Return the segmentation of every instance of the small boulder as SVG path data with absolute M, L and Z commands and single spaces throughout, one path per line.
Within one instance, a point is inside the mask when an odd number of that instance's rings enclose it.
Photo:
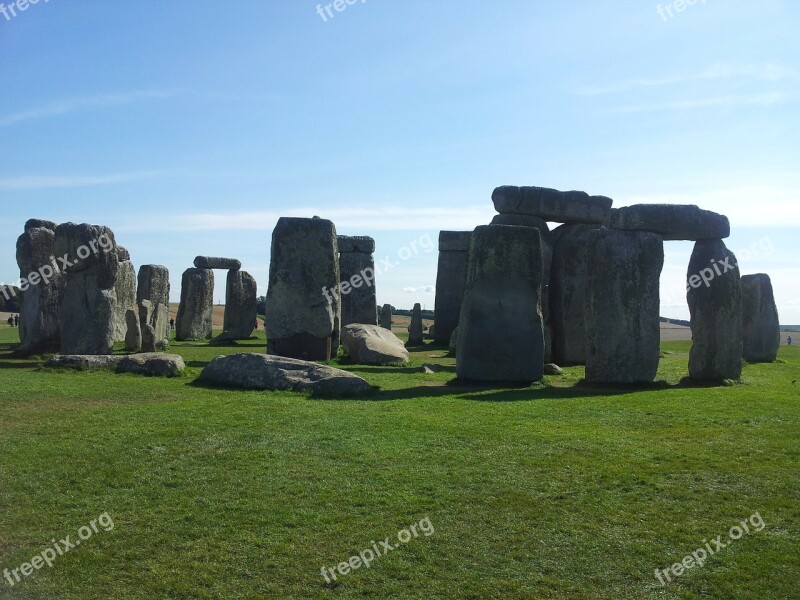
M 342 330 L 342 345 L 352 361 L 357 364 L 377 365 L 404 364 L 409 361 L 409 354 L 401 340 L 389 330 L 378 326 L 359 324 L 346 325 Z
M 557 365 L 552 363 L 548 363 L 544 365 L 544 375 L 558 376 L 563 375 L 563 370 Z

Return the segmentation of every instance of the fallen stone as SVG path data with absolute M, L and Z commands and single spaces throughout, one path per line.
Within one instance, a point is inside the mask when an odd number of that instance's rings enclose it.
M 660 357 L 659 283 L 664 258 L 662 237 L 652 233 L 597 229 L 590 232 L 589 265 L 585 304 L 586 325 L 588 344 L 586 363 L 586 378 L 587 382 L 620 384 L 652 382 L 656 375 Z
M 776 360 L 780 343 L 780 331 L 779 318 L 771 281 L 767 274 L 754 274 L 741 277 L 742 295 L 743 355 L 744 359 L 751 363 L 772 362 Z
M 93 370 L 112 369 L 119 373 L 130 373 L 139 375 L 173 377 L 181 375 L 185 369 L 185 364 L 182 356 L 159 353 L 140 353 L 142 354 L 118 355 L 55 355 L 45 363 L 45 367 L 81 370 Z
M 464 298 L 459 319 L 457 346 L 457 375 L 459 379 L 478 381 L 532 382 L 542 378 L 545 347 L 540 299 L 542 280 L 542 248 L 538 229 L 497 225 L 476 227 L 472 237 Z
M 389 330 L 375 325 L 351 324 L 342 328 L 342 345 L 345 352 L 354 364 L 379 365 L 402 364 L 409 362 L 409 354 L 401 340 Z
M 176 320 L 176 340 L 180 341 L 192 339 L 210 339 L 212 335 L 212 327 L 214 280 L 214 272 L 210 269 L 190 268 L 185 271 L 182 277 L 181 298 Z
M 202 269 L 239 270 L 241 269 L 241 263 L 238 259 L 203 256 L 197 256 L 194 260 L 194 264 L 195 268 Z
M 611 229 L 652 232 L 661 235 L 666 241 L 681 240 L 695 241 L 724 239 L 730 236 L 730 225 L 727 217 L 692 205 L 654 204 L 640 204 L 611 210 L 606 225 Z
M 367 381 L 347 371 L 302 360 L 263 354 L 244 353 L 217 357 L 211 361 L 201 374 L 197 382 L 240 389 L 309 392 L 315 395 L 333 397 L 359 397 L 371 392 L 371 387 Z
M 689 360 L 689 375 L 691 379 L 701 381 L 721 381 L 727 379 L 739 379 L 741 374 L 742 352 L 742 287 L 736 257 L 721 240 L 696 242 L 688 268 L 687 281 L 687 299 L 691 317 L 692 343 Z
M 561 191 L 549 188 L 533 187 L 501 186 L 494 190 L 492 198 L 496 211 L 502 214 L 521 214 L 537 216 L 547 221 L 571 223 L 604 224 L 612 205 L 612 199 L 602 196 L 591 196 L 581 191 Z
M 436 326 L 434 340 L 438 344 L 448 344 L 454 330 L 458 326 L 465 285 L 470 240 L 473 232 L 447 231 L 441 231 L 439 235 L 439 251 L 436 287 L 434 317 Z

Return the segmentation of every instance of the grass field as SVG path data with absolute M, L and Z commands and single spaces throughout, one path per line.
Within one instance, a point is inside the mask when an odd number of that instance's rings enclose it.
M 36 360 L 10 360 L 16 330 L 0 326 L 0 569 L 15 569 L 66 536 L 77 539 L 79 529 L 106 512 L 114 523 L 13 586 L 0 579 L 0 597 L 13 599 L 304 598 L 800 598 L 800 385 L 800 350 L 782 347 L 779 363 L 746 366 L 741 383 L 726 387 L 695 388 L 683 386 L 690 342 L 665 342 L 659 385 L 644 389 L 608 389 L 581 387 L 582 367 L 524 389 L 453 388 L 454 362 L 436 347 L 415 350 L 409 367 L 348 367 L 382 389 L 369 401 L 314 400 L 302 395 L 211 390 L 190 385 L 208 360 L 223 352 L 264 351 L 264 338 L 225 349 L 193 343 L 172 344 L 190 366 L 187 377 L 168 380 L 107 373 L 49 372 Z M 435 530 L 328 584 L 320 573 L 427 517 Z M 662 587 L 654 570 L 668 568 L 721 534 L 730 545 Z M 731 542 L 728 529 L 758 512 L 766 526 Z M 424 362 L 445 365 L 441 372 L 426 376 L 417 369 Z

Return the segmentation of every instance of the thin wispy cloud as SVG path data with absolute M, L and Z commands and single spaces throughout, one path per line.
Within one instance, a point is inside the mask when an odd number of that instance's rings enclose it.
M 11 190 L 15 191 L 45 189 L 86 187 L 127 183 L 149 179 L 161 175 L 161 171 L 137 171 L 131 172 L 104 175 L 76 176 L 27 176 L 4 178 L 0 178 L 0 190 Z
M 25 121 L 53 117 L 91 108 L 125 105 L 143 101 L 163 99 L 175 96 L 177 92 L 172 90 L 143 90 L 123 93 L 110 93 L 91 96 L 69 98 L 10 114 L 0 118 L 0 127 L 8 126 Z
M 594 96 L 627 92 L 639 89 L 645 89 L 663 87 L 689 83 L 727 79 L 734 79 L 756 81 L 778 82 L 783 80 L 796 79 L 798 75 L 797 71 L 779 65 L 771 64 L 752 66 L 735 66 L 724 64 L 718 64 L 710 67 L 704 71 L 697 73 L 650 78 L 639 78 L 606 86 L 584 87 L 577 90 L 577 95 Z
M 402 290 L 404 293 L 413 294 L 423 293 L 428 294 L 435 294 L 435 286 L 427 285 L 429 286 L 413 287 L 403 287 Z
M 765 107 L 788 103 L 796 98 L 792 94 L 784 92 L 765 92 L 760 94 L 719 96 L 705 98 L 636 104 L 613 108 L 608 112 L 621 113 L 634 113 L 660 111 L 676 111 L 695 110 L 709 108 L 732 108 L 748 106 L 756 106 Z

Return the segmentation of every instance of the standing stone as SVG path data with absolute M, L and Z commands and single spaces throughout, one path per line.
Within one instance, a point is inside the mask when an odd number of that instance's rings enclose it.
M 127 311 L 136 309 L 137 301 L 136 289 L 137 275 L 134 266 L 130 260 L 130 254 L 122 247 L 118 245 L 117 250 L 119 266 L 115 290 L 117 298 L 117 305 L 115 319 L 115 341 L 120 342 L 124 342 L 126 338 L 128 328 L 127 321 Z
M 663 241 L 659 234 L 598 229 L 589 233 L 589 265 L 585 305 L 586 324 L 588 344 L 586 360 L 586 378 L 588 382 L 605 383 L 625 383 L 652 382 L 656 376 L 660 355 L 659 280 L 664 260 Z
M 377 325 L 376 315 L 377 303 L 376 299 L 374 253 L 375 249 L 375 242 L 373 238 L 365 236 L 344 236 L 338 235 L 339 263 L 342 286 L 341 293 L 341 323 L 343 327 L 353 323 L 371 325 Z
M 458 325 L 463 298 L 467 269 L 469 246 L 472 232 L 448 231 L 441 231 L 439 235 L 439 252 L 434 314 L 435 324 L 435 332 L 434 343 L 439 344 L 448 344 L 453 331 Z
M 392 308 L 390 304 L 386 304 L 381 308 L 380 322 L 380 326 L 391 331 L 392 327 Z
M 244 340 L 250 338 L 256 325 L 257 317 L 257 285 L 255 280 L 248 272 L 232 270 L 228 272 L 226 286 L 226 301 L 223 332 L 219 338 L 226 340 Z
M 127 328 L 125 342 L 125 351 L 137 353 L 141 351 L 142 345 L 142 338 L 139 319 L 135 310 L 128 310 L 126 313 L 126 322 Z
M 687 299 L 691 315 L 692 343 L 689 361 L 689 374 L 691 379 L 701 381 L 717 381 L 727 379 L 738 379 L 741 375 L 742 341 L 742 289 L 736 257 L 721 240 L 696 242 L 688 268 L 687 281 Z
M 182 274 L 181 298 L 176 321 L 176 340 L 180 341 L 192 339 L 210 339 L 212 335 L 214 276 L 213 270 L 209 269 L 189 268 Z M 143 339 L 145 334 L 143 326 Z
M 281 217 L 273 231 L 269 283 L 266 304 L 267 349 L 269 354 L 307 360 L 328 360 L 338 352 L 338 345 L 341 311 L 338 293 L 340 278 L 336 229 L 331 221 L 318 218 L 297 218 Z
M 60 264 L 57 260 L 54 267 L 55 223 L 39 220 L 31 220 L 26 223 L 25 231 L 18 239 L 16 245 L 16 258 L 23 282 L 18 293 L 20 321 L 19 326 L 19 333 L 21 344 L 20 353 L 27 355 L 55 351 L 60 347 L 60 336 L 59 299 L 63 283 L 63 275 L 60 271 Z M 29 280 L 33 274 L 34 286 Z M 50 275 L 45 279 L 41 274 Z
M 143 300 L 148 300 L 152 303 L 153 309 L 150 314 L 149 322 L 142 321 L 142 328 L 146 324 L 152 325 L 157 339 L 156 343 L 169 338 L 170 334 L 169 313 L 170 283 L 168 269 L 160 265 L 142 265 L 138 271 L 137 305 L 141 305 Z
M 585 365 L 586 361 L 587 338 L 584 311 L 586 286 L 588 273 L 590 232 L 598 227 L 594 225 L 568 224 L 556 228 L 553 232 L 553 259 L 550 277 L 550 323 L 552 334 L 552 360 L 559 365 Z
M 744 275 L 741 280 L 742 290 L 743 355 L 744 359 L 751 363 L 764 362 L 772 362 L 776 360 L 780 343 L 780 329 L 779 318 L 771 281 L 767 274 Z
M 413 308 L 410 325 L 408 329 L 409 335 L 407 346 L 419 346 L 423 344 L 424 336 L 424 331 L 420 303 L 416 303 Z
M 542 253 L 540 236 L 537 229 L 499 225 L 489 225 L 476 228 L 472 236 L 465 290 L 458 327 L 457 352 L 457 374 L 460 379 L 482 381 L 512 381 L 529 382 L 541 379 L 544 365 L 544 340 L 540 298 L 542 281 Z
M 112 353 L 115 337 L 117 297 L 115 289 L 119 268 L 119 263 L 114 234 L 109 227 L 84 224 L 65 223 L 57 226 L 55 233 L 55 256 L 69 256 L 72 265 L 66 269 L 64 285 L 60 301 L 61 354 L 103 355 Z
M 156 351 L 156 334 L 155 329 L 150 323 L 153 319 L 154 305 L 148 300 L 143 300 L 139 303 L 139 307 L 141 334 L 141 351 L 147 353 L 151 353 Z

